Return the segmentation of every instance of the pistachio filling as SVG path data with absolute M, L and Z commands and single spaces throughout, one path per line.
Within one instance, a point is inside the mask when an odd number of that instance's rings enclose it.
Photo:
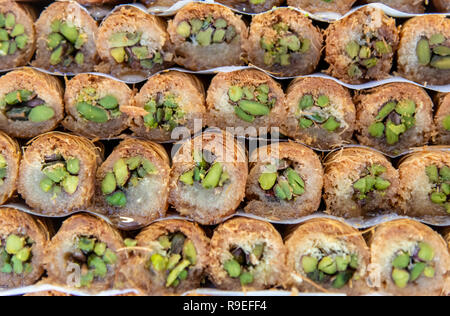
M 372 164 L 364 170 L 363 175 L 353 185 L 354 190 L 354 194 L 353 198 L 361 203 L 366 203 L 367 199 L 371 199 L 374 195 L 378 195 L 383 196 L 386 190 L 390 187 L 391 183 L 387 180 L 385 180 L 382 176 L 387 170 L 384 166 L 377 164 Z
M 414 101 L 407 99 L 397 101 L 393 100 L 386 103 L 381 107 L 375 119 L 375 122 L 370 125 L 368 129 L 370 136 L 380 139 L 385 137 L 388 145 L 394 145 L 398 142 L 401 135 L 411 128 L 415 126 L 416 121 L 415 117 L 416 111 L 416 105 Z
M 77 98 L 76 108 L 81 117 L 89 121 L 97 123 L 105 123 L 113 119 L 119 118 L 122 114 L 119 109 L 119 103 L 116 97 L 112 95 L 107 95 L 100 98 L 95 88 L 90 87 L 86 87 L 81 90 Z
M 4 156 L 5 155 L 0 154 L 0 186 L 3 185 L 5 180 L 7 176 L 7 162 Z
M 420 65 L 427 66 L 438 69 L 443 70 L 450 70 L 450 41 L 442 34 L 438 33 L 433 35 L 429 38 L 423 37 L 418 41 L 416 48 L 416 55 L 418 59 Z
M 186 185 L 192 186 L 195 183 L 199 183 L 205 189 L 209 189 L 222 188 L 230 179 L 228 172 L 223 167 L 222 163 L 218 162 L 213 162 L 217 159 L 212 153 L 208 152 L 202 152 L 194 151 L 193 156 L 195 162 L 195 166 L 192 170 L 187 171 L 180 176 L 179 180 Z M 212 159 L 205 159 L 205 156 Z M 210 163 L 207 161 L 213 161 Z
M 13 91 L 5 95 L 0 101 L 0 110 L 9 120 L 18 121 L 29 121 L 35 123 L 39 123 L 47 121 L 51 119 L 55 116 L 55 111 L 49 106 L 32 91 L 22 89 Z
M 358 275 L 355 274 L 359 266 L 358 254 L 344 254 L 328 253 L 322 249 L 315 249 L 319 251 L 314 251 L 314 255 L 306 255 L 301 258 L 302 267 L 304 272 L 309 279 L 317 283 L 324 284 L 331 284 L 332 287 L 336 289 L 340 289 L 347 285 L 352 279 L 358 279 Z
M 159 65 L 163 64 L 163 59 L 160 51 L 156 50 L 150 50 L 148 46 L 144 45 L 141 32 L 130 33 L 128 32 L 119 32 L 111 35 L 108 40 L 110 48 L 110 54 L 116 62 L 120 64 L 124 63 L 133 68 L 138 68 L 140 67 L 150 69 L 159 63 Z
M 267 1 L 265 0 L 250 0 L 250 3 L 254 5 L 260 5 L 265 3 Z
M 158 173 L 154 164 L 147 159 L 140 156 L 135 156 L 127 158 L 121 158 L 114 163 L 113 171 L 108 172 L 103 179 L 101 185 L 102 194 L 106 196 L 106 200 L 109 205 L 120 208 L 125 207 L 127 203 L 126 190 L 130 188 L 135 187 L 145 178 L 149 175 L 154 175 Z
M 359 39 L 350 41 L 345 47 L 345 52 L 352 61 L 348 67 L 347 73 L 352 78 L 357 79 L 363 77 L 367 70 L 376 66 L 381 59 L 393 52 L 392 47 L 383 37 L 372 32 L 368 32 Z
M 14 54 L 19 50 L 25 49 L 28 42 L 28 37 L 25 33 L 25 27 L 21 24 L 16 22 L 16 16 L 12 13 L 0 13 L 0 56 L 5 56 Z
M 444 206 L 448 214 L 450 214 L 450 169 L 447 165 L 439 169 L 436 165 L 430 165 L 425 168 L 425 170 L 432 187 L 430 194 L 430 199 L 434 204 L 438 204 Z
M 31 262 L 32 262 L 32 248 L 34 243 L 29 237 L 25 236 L 19 236 L 14 234 L 10 234 L 5 240 L 0 241 L 0 273 L 22 275 L 31 273 L 33 269 Z
M 90 287 L 92 283 L 96 279 L 104 279 L 110 270 L 112 270 L 117 261 L 117 256 L 114 251 L 109 248 L 106 243 L 101 242 L 97 238 L 89 236 L 78 236 L 76 243 L 76 248 L 73 252 L 69 254 L 69 261 L 79 266 L 81 273 L 80 287 Z
M 243 286 L 250 284 L 254 281 L 254 271 L 257 266 L 261 264 L 264 258 L 265 243 L 258 243 L 253 246 L 250 252 L 245 251 L 242 247 L 236 246 L 230 249 L 230 252 L 233 258 L 226 261 L 223 265 L 224 270 L 228 273 L 229 277 L 234 278 L 239 278 L 240 282 Z
M 155 97 L 150 98 L 148 102 L 144 105 L 144 109 L 150 114 L 144 115 L 144 123 L 149 129 L 154 129 L 159 127 L 167 131 L 171 131 L 179 125 L 180 121 L 185 115 L 184 111 L 180 108 L 179 103 L 179 99 L 173 93 L 169 92 L 164 93 L 158 92 Z
M 176 287 L 184 280 L 186 280 L 189 274 L 189 270 L 197 264 L 197 252 L 194 243 L 181 232 L 176 233 L 170 233 L 159 237 L 158 241 L 161 249 L 157 252 L 151 255 L 150 259 L 146 265 L 146 268 L 150 270 L 150 272 L 164 274 L 166 281 L 165 287 Z
M 61 64 L 65 67 L 68 67 L 75 63 L 81 67 L 84 63 L 84 59 L 85 57 L 81 50 L 89 38 L 82 30 L 71 23 L 71 22 L 59 20 L 54 20 L 51 24 L 52 33 L 49 34 L 47 38 L 47 47 L 50 52 L 51 50 L 50 61 L 51 66 Z
M 53 192 L 53 198 L 55 198 L 64 190 L 67 194 L 71 195 L 75 193 L 79 184 L 80 160 L 73 157 L 66 159 L 59 154 L 53 154 L 55 155 L 46 156 L 42 167 L 42 171 L 45 176 L 40 183 L 40 187 L 43 192 Z
M 266 84 L 262 84 L 256 87 L 252 86 L 231 86 L 228 91 L 229 102 L 234 106 L 234 110 L 237 117 L 244 121 L 251 123 L 259 116 L 267 116 L 277 100 L 270 92 L 270 87 Z
M 336 117 L 332 115 L 331 110 L 332 110 L 331 103 L 329 97 L 325 95 L 321 95 L 316 98 L 309 94 L 302 97 L 299 102 L 299 107 L 297 112 L 297 116 L 300 128 L 306 129 L 314 125 L 319 126 L 325 129 L 330 132 L 333 132 L 337 129 L 341 127 L 341 123 L 339 121 Z
M 264 64 L 268 66 L 278 65 L 285 66 L 289 66 L 291 63 L 291 57 L 292 57 L 306 53 L 311 49 L 311 42 L 308 38 L 303 38 L 290 28 L 288 24 L 283 22 L 278 22 L 271 27 L 276 32 L 276 36 L 271 38 L 263 36 L 260 42 L 260 46 L 264 51 Z
M 432 262 L 434 258 L 434 250 L 428 243 L 420 242 L 414 247 L 413 251 L 399 251 L 392 262 L 392 278 L 396 286 L 400 288 L 405 288 L 410 283 L 417 281 L 422 275 L 427 278 L 433 278 L 435 274 L 435 269 L 433 266 Z
M 442 125 L 446 131 L 450 131 L 450 115 L 446 115 L 442 121 Z
M 226 20 L 222 18 L 215 19 L 210 14 L 208 17 L 201 19 L 195 18 L 183 21 L 178 24 L 176 30 L 177 34 L 196 45 L 206 46 L 223 43 L 224 42 L 229 43 L 233 41 L 237 36 L 236 30 L 234 26 L 228 24 Z
M 305 193 L 305 183 L 301 176 L 294 169 L 288 161 L 284 160 L 280 160 L 273 164 L 266 165 L 258 180 L 261 189 L 264 190 L 267 196 L 276 200 L 282 200 L 289 201 L 294 200 Z

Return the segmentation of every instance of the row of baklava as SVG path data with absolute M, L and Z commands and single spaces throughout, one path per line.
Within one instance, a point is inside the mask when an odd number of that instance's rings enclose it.
M 27 146 L 22 158 L 16 143 L 5 134 L 0 134 L 0 205 L 8 200 L 17 189 L 27 205 L 39 214 L 47 216 L 64 216 L 79 210 L 87 210 L 108 216 L 121 228 L 128 229 L 144 226 L 156 219 L 165 217 L 169 203 L 178 213 L 204 225 L 218 224 L 234 214 L 245 198 L 245 212 L 273 220 L 296 219 L 315 213 L 319 209 L 323 190 L 327 213 L 346 218 L 354 218 L 393 212 L 419 218 L 449 217 L 450 211 L 450 151 L 425 148 L 404 158 L 397 170 L 382 154 L 367 148 L 347 148 L 331 153 L 324 163 L 324 169 L 318 155 L 305 146 L 292 142 L 283 142 L 260 147 L 251 153 L 248 165 L 245 148 L 230 134 L 218 131 L 207 132 L 185 141 L 172 154 L 172 166 L 164 147 L 149 141 L 132 138 L 124 139 L 104 161 L 100 149 L 85 138 L 57 132 L 48 133 L 38 137 Z
M 389 77 L 396 52 L 399 73 L 404 77 L 423 84 L 445 85 L 450 83 L 450 20 L 442 15 L 418 16 L 407 21 L 399 31 L 395 19 L 386 16 L 382 10 L 365 7 L 339 21 L 331 24 L 325 32 L 314 26 L 311 20 L 295 10 L 284 8 L 253 16 L 249 29 L 240 17 L 224 6 L 213 4 L 191 3 L 182 8 L 168 24 L 166 29 L 165 21 L 131 6 L 119 8 L 106 18 L 99 27 L 90 15 L 75 2 L 55 2 L 42 12 L 35 25 L 31 16 L 15 2 L 6 2 L 0 5 L 0 24 L 3 35 L 0 42 L 0 59 L 5 68 L 26 64 L 31 58 L 37 45 L 36 57 L 32 65 L 52 71 L 66 73 L 76 73 L 92 71 L 107 73 L 126 80 L 142 79 L 175 63 L 195 71 L 224 66 L 251 64 L 266 70 L 276 76 L 285 77 L 309 74 L 315 71 L 321 59 L 325 36 L 325 60 L 329 65 L 328 73 L 345 82 L 357 84 Z
M 230 219 L 216 228 L 210 239 L 196 223 L 180 220 L 165 220 L 154 223 L 142 230 L 134 239 L 128 238 L 124 240 L 120 233 L 101 219 L 85 214 L 74 215 L 65 221 L 57 233 L 50 239 L 49 229 L 39 220 L 12 208 L 0 208 L 1 253 L 0 266 L 0 286 L 4 288 L 19 287 L 34 284 L 46 270 L 48 277 L 41 282 L 93 293 L 106 290 L 135 289 L 142 295 L 179 294 L 205 286 L 205 278 L 209 279 L 216 288 L 226 290 L 258 290 L 282 288 L 307 292 L 344 293 L 350 295 L 362 295 L 377 292 L 394 295 L 423 295 L 436 296 L 449 294 L 450 260 L 448 245 L 440 235 L 427 226 L 411 220 L 398 220 L 381 224 L 373 228 L 367 236 L 370 248 L 363 237 L 363 233 L 342 222 L 330 219 L 314 219 L 292 228 L 284 240 L 278 231 L 269 223 L 253 219 L 243 218 Z
M 424 13 L 427 6 L 433 4 L 433 9 L 443 13 L 450 12 L 450 0 L 432 0 L 431 2 L 426 0 L 413 1 L 407 0 L 366 0 L 361 3 L 382 3 L 397 10 L 409 13 Z M 348 12 L 357 0 L 345 0 L 341 1 L 329 0 L 322 0 L 318 1 L 310 0 L 287 0 L 287 5 L 293 7 L 301 9 L 313 13 L 334 12 L 344 14 Z M 216 2 L 221 3 L 242 12 L 251 13 L 257 13 L 264 12 L 284 4 L 285 0 L 217 0 Z M 170 7 L 178 2 L 177 0 L 140 0 L 143 4 L 149 7 L 161 7 L 166 8 Z M 87 6 L 95 6 L 109 4 L 114 4 L 127 1 L 113 0 L 77 0 L 77 2 Z
M 265 137 L 270 132 L 275 139 L 277 132 L 316 149 L 329 150 L 353 143 L 354 133 L 360 144 L 372 147 L 390 155 L 399 155 L 414 147 L 424 146 L 430 142 L 440 145 L 450 145 L 450 94 L 438 93 L 435 98 L 436 110 L 433 118 L 433 101 L 423 88 L 409 83 L 390 83 L 371 89 L 356 91 L 353 99 L 348 90 L 333 80 L 315 77 L 301 78 L 292 81 L 285 93 L 277 82 L 262 71 L 249 69 L 217 74 L 212 80 L 206 93 L 203 85 L 195 75 L 174 71 L 164 72 L 153 76 L 137 92 L 129 88 L 127 84 L 100 75 L 80 74 L 66 81 L 65 92 L 58 78 L 29 68 L 22 68 L 8 73 L 0 78 L 0 129 L 11 136 L 19 138 L 31 138 L 55 129 L 61 123 L 65 129 L 91 139 L 110 139 L 118 136 L 129 128 L 135 135 L 157 142 L 170 142 L 199 131 L 205 126 L 221 128 L 237 136 Z

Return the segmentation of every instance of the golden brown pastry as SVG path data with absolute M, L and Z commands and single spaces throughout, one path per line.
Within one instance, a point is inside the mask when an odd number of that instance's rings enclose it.
M 286 251 L 282 238 L 275 228 L 269 223 L 253 219 L 239 217 L 241 218 L 234 218 L 220 225 L 214 232 L 211 242 L 209 276 L 217 288 L 225 290 L 262 290 L 281 285 L 284 281 L 286 276 L 286 269 L 285 265 Z
M 320 205 L 323 182 L 323 170 L 319 157 L 309 148 L 294 142 L 282 142 L 261 147 L 250 156 L 250 171 L 246 187 L 246 197 L 248 202 L 244 210 L 249 213 L 275 220 L 294 219 L 315 213 Z
M 289 287 L 296 287 L 302 292 L 320 292 L 324 290 L 334 293 L 344 293 L 350 295 L 359 295 L 368 293 L 368 288 L 366 283 L 367 269 L 370 259 L 369 249 L 361 233 L 356 229 L 340 221 L 323 218 L 310 220 L 300 225 L 289 235 L 285 241 L 287 252 L 287 264 L 289 280 Z
M 289 6 L 298 8 L 306 11 L 312 13 L 336 12 L 342 14 L 342 15 L 348 12 L 356 1 L 357 0 L 288 0 L 287 3 Z
M 440 145 L 450 145 L 450 93 L 440 93 L 435 97 L 437 109 L 434 116 L 434 120 L 435 134 L 433 138 L 433 143 Z
M 324 197 L 327 207 L 327 211 L 330 215 L 339 216 L 347 218 L 360 217 L 377 213 L 381 211 L 389 211 L 393 209 L 394 205 L 393 201 L 397 193 L 399 185 L 399 179 L 398 172 L 386 158 L 378 152 L 367 148 L 357 148 L 348 148 L 335 152 L 329 156 L 325 163 L 324 188 Z
M 429 0 L 418 0 L 414 1 L 410 0 L 365 0 L 365 2 L 370 3 L 382 3 L 392 8 L 403 12 L 410 13 L 424 13 L 425 9 L 425 4 L 428 4 Z
M 64 116 L 63 89 L 62 85 L 58 78 L 30 68 L 23 68 L 9 72 L 0 78 L 0 129 L 14 137 L 21 138 L 30 138 L 55 129 Z
M 259 13 L 267 11 L 273 8 L 281 5 L 285 1 L 281 0 L 220 0 L 216 1 L 235 9 L 247 13 Z
M 19 174 L 19 166 L 21 158 L 21 153 L 20 148 L 17 142 L 6 134 L 0 131 L 0 205 L 4 203 L 16 193 L 18 176 Z
M 378 225 L 373 233 L 370 244 L 371 250 L 371 262 L 369 268 L 369 285 L 378 291 L 386 294 L 406 296 L 432 296 L 443 295 L 450 272 L 450 256 L 445 242 L 441 236 L 426 225 L 412 220 L 402 219 Z

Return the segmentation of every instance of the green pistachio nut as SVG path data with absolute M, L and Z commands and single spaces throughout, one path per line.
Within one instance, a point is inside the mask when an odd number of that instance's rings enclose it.
M 267 173 L 265 172 L 261 174 L 258 180 L 261 188 L 264 190 L 268 190 L 272 189 L 276 182 L 278 176 L 276 172 L 274 173 Z
M 183 248 L 183 254 L 185 258 L 189 260 L 192 265 L 195 265 L 197 261 L 197 253 L 194 245 L 192 241 L 188 239 L 188 240 L 185 241 Z
M 86 237 L 81 237 L 79 240 L 78 244 L 78 248 L 86 254 L 93 251 L 95 246 L 95 239 L 85 238 Z
M 396 286 L 402 289 L 406 287 L 410 279 L 410 275 L 406 270 L 398 269 L 393 269 L 392 276 L 392 278 Z
M 349 256 L 338 256 L 335 258 L 337 269 L 338 271 L 342 272 L 346 271 L 351 260 L 351 257 Z
M 270 111 L 269 107 L 265 105 L 258 102 L 247 100 L 240 100 L 238 104 L 241 109 L 247 113 L 256 116 L 263 116 L 267 115 L 271 112 Z
M 352 59 L 356 58 L 358 56 L 360 49 L 360 45 L 355 41 L 351 41 L 346 45 L 345 49 L 347 53 L 350 57 Z
M 337 271 L 337 265 L 335 261 L 330 257 L 326 256 L 327 257 L 322 258 L 318 265 L 318 269 L 323 272 L 329 275 L 332 275 L 336 273 Z
M 113 206 L 121 208 L 122 207 L 126 206 L 127 202 L 126 194 L 121 191 L 118 191 L 111 195 L 106 197 L 106 199 L 107 203 Z
M 436 165 L 430 165 L 425 168 L 425 171 L 428 177 L 430 182 L 435 183 L 437 183 L 439 180 L 439 173 L 438 169 Z
M 166 287 L 168 287 L 174 284 L 174 283 L 182 272 L 191 264 L 189 260 L 184 260 L 176 266 L 169 274 L 166 281 Z
M 406 253 L 401 253 L 393 260 L 392 265 L 395 268 L 400 269 L 404 269 L 408 267 L 411 260 L 410 256 Z
M 18 253 L 25 245 L 25 238 L 17 236 L 18 235 L 12 234 L 8 236 L 6 240 L 6 252 L 11 255 L 14 255 Z
M 176 29 L 177 34 L 184 38 L 186 38 L 190 36 L 191 32 L 191 26 L 187 21 L 183 21 L 179 23 Z
M 78 188 L 79 180 L 78 176 L 67 175 L 63 180 L 62 183 L 63 190 L 70 195 L 74 194 Z
M 102 258 L 105 263 L 109 265 L 114 265 L 117 261 L 117 256 L 111 249 L 107 248 L 104 255 L 103 254 L 103 258 Z
M 247 113 L 239 107 L 235 106 L 234 109 L 236 116 L 237 116 L 242 120 L 249 123 L 253 123 L 255 119 L 255 116 L 251 115 Z
M 425 263 L 420 262 L 415 264 L 414 265 L 410 272 L 410 281 L 413 282 L 417 280 L 422 274 L 424 271 L 426 266 Z
M 239 263 L 234 259 L 229 259 L 231 260 L 226 261 L 223 266 L 225 270 L 226 272 L 227 270 L 228 275 L 233 278 L 238 278 L 241 273 L 241 267 Z
M 100 257 L 104 255 L 106 250 L 107 246 L 105 243 L 99 242 L 95 244 L 94 251 L 95 254 Z
M 71 158 L 67 160 L 67 162 L 66 167 L 67 171 L 73 175 L 78 175 L 80 170 L 80 160 L 76 158 Z
M 123 187 L 126 183 L 129 178 L 130 174 L 125 160 L 126 159 L 120 158 L 115 163 L 113 167 L 114 174 L 117 182 L 117 185 Z
M 421 39 L 418 43 L 416 49 L 416 54 L 420 65 L 427 65 L 430 63 L 432 54 L 429 42 L 425 39 Z
M 187 185 L 192 185 L 194 184 L 194 180 L 193 178 L 194 174 L 194 170 L 190 170 L 182 174 L 179 179 L 182 182 Z
M 434 250 L 431 245 L 427 244 L 429 243 L 422 242 L 420 243 L 419 244 L 419 249 L 418 257 L 422 260 L 428 262 L 433 260 L 434 258 Z
M 103 180 L 101 185 L 102 193 L 106 195 L 113 193 L 115 191 L 117 186 L 115 177 L 113 173 L 112 172 L 108 172 L 105 176 Z
M 219 162 L 217 162 L 213 164 L 205 177 L 202 182 L 202 186 L 206 189 L 212 189 L 217 187 L 219 183 L 223 170 L 223 165 Z
M 252 283 L 254 279 L 252 274 L 248 272 L 243 272 L 240 276 L 240 282 L 242 286 L 244 286 Z
M 101 108 L 92 105 L 86 102 L 81 102 L 77 103 L 76 108 L 78 112 L 84 119 L 97 123 L 106 123 L 109 119 L 108 112 L 105 110 Z
M 317 270 L 318 264 L 319 263 L 318 259 L 315 258 L 310 256 L 303 256 L 302 259 L 302 265 L 303 269 L 306 274 L 312 273 Z

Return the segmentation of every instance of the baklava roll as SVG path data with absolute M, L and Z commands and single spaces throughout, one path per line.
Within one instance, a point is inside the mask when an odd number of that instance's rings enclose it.
M 163 69 L 171 63 L 173 56 L 170 50 L 169 36 L 166 30 L 165 22 L 160 18 L 144 12 L 136 7 L 128 6 L 123 6 L 116 10 L 103 21 L 100 26 L 96 43 L 98 52 L 100 57 L 106 64 L 105 72 L 108 72 L 115 76 L 125 78 L 135 76 L 146 77 Z
M 323 169 L 319 157 L 310 149 L 300 144 L 293 142 L 283 142 L 261 147 L 250 156 L 250 171 L 246 187 L 246 197 L 248 202 L 245 208 L 245 212 L 275 220 L 295 219 L 316 212 L 320 205 L 323 182 Z
M 437 110 L 434 117 L 434 125 L 436 129 L 436 134 L 434 138 L 434 143 L 441 145 L 450 145 L 450 93 L 439 93 L 436 97 Z
M 388 77 L 393 63 L 393 57 L 398 45 L 399 37 L 395 19 L 389 17 L 380 9 L 368 7 L 363 7 L 352 14 L 338 21 L 331 24 L 326 31 L 326 55 L 325 59 L 330 66 L 327 72 L 331 75 L 347 83 L 354 84 L 361 84 L 368 81 L 383 79 Z
M 44 272 L 44 261 L 45 251 L 50 236 L 46 226 L 40 221 L 28 214 L 12 208 L 1 207 L 0 210 L 0 238 L 1 242 L 0 251 L 0 288 L 11 288 L 28 286 L 37 282 Z
M 450 1 L 448 0 L 432 0 L 432 3 L 433 5 L 439 12 L 448 13 L 450 12 Z
M 433 129 L 433 121 L 432 112 L 433 102 L 427 93 L 424 89 L 413 84 L 405 83 L 391 83 L 368 90 L 361 91 L 354 99 L 357 108 L 356 123 L 357 138 L 362 145 L 370 146 L 390 155 L 397 155 L 413 147 L 422 146 L 426 144 L 432 135 Z
M 140 0 L 140 2 L 148 8 L 157 7 L 165 8 L 169 8 L 178 2 L 178 0 Z
M 205 101 L 205 93 L 203 85 L 197 77 L 193 75 L 176 71 L 169 71 L 152 76 L 140 90 L 134 98 L 134 107 L 126 108 L 122 109 L 133 119 L 130 128 L 136 135 L 142 137 L 159 142 L 163 142 L 172 140 L 172 132 L 178 127 L 185 127 L 192 135 L 195 131 L 195 120 L 199 120 L 201 128 L 204 124 L 202 121 L 206 112 Z
M 425 4 L 428 4 L 429 1 L 419 0 L 414 1 L 408 0 L 365 0 L 366 3 L 380 3 L 384 4 L 389 7 L 397 10 L 400 11 L 408 13 L 424 13 L 425 11 Z
M 28 205 L 38 213 L 48 216 L 64 216 L 76 210 L 85 208 L 90 206 L 95 188 L 95 174 L 101 159 L 97 150 L 92 143 L 82 137 L 56 132 L 52 132 L 40 136 L 34 139 L 25 150 L 24 156 L 21 162 L 19 172 L 18 190 Z
M 123 0 L 74 0 L 81 4 L 85 6 L 98 6 L 115 4 L 119 2 L 123 2 Z
M 332 12 L 336 12 L 342 15 L 348 12 L 356 1 L 357 0 L 318 0 L 320 1 L 314 0 L 288 0 L 287 3 L 289 6 L 301 9 L 311 13 L 319 13 Z
M 224 290 L 240 290 L 243 288 L 250 290 L 262 290 L 281 285 L 285 281 L 286 269 L 285 263 L 286 251 L 281 235 L 270 223 L 248 218 L 239 217 L 231 219 L 219 226 L 215 231 L 211 240 L 210 261 L 209 269 L 208 273 L 211 280 L 217 288 Z
M 15 194 L 17 186 L 17 182 L 19 173 L 19 167 L 21 156 L 21 151 L 19 146 L 17 142 L 6 134 L 0 131 L 0 205 L 4 203 Z
M 244 22 L 228 8 L 217 4 L 189 3 L 177 12 L 173 20 L 169 21 L 168 31 L 175 50 L 175 62 L 180 65 L 188 69 L 197 71 L 224 66 L 235 66 L 243 64 L 242 56 L 244 43 L 247 39 L 248 35 L 248 31 Z
M 121 142 L 99 168 L 97 172 L 96 209 L 100 212 L 109 216 L 114 221 L 119 220 L 118 226 L 125 228 L 131 218 L 134 225 L 145 226 L 155 219 L 164 216 L 168 207 L 170 169 L 169 158 L 164 148 L 160 145 L 150 141 L 128 138 Z
M 57 1 L 49 5 L 41 14 L 35 25 L 37 36 L 37 48 L 36 55 L 33 66 L 56 72 L 67 73 L 77 73 L 93 71 L 94 67 L 97 63 L 98 57 L 95 42 L 97 35 L 97 24 L 85 9 L 75 2 L 69 1 Z
M 21 138 L 31 138 L 54 129 L 64 117 L 63 88 L 59 79 L 48 74 L 29 68 L 23 68 L 9 72 L 0 78 L 0 129 L 14 137 Z
M 35 16 L 34 12 L 29 6 L 20 4 L 15 1 L 3 0 L 0 3 L 0 69 L 9 69 L 20 66 L 24 66 L 29 62 L 33 55 L 36 47 L 36 37 L 34 24 Z
M 371 248 L 371 262 L 369 266 L 369 275 L 368 284 L 380 292 L 393 295 L 410 296 L 435 296 L 442 295 L 445 288 L 446 281 L 450 274 L 450 256 L 445 242 L 441 236 L 426 225 L 407 219 L 401 219 L 378 225 L 373 233 L 370 244 Z
M 298 11 L 287 8 L 280 8 L 269 12 L 253 16 L 250 28 L 248 41 L 245 42 L 245 49 L 249 62 L 277 76 L 285 77 L 292 76 L 305 75 L 314 72 L 320 60 L 323 43 L 323 36 L 320 30 L 313 25 L 311 20 Z
M 327 159 L 324 180 L 324 198 L 327 208 L 326 212 L 332 215 L 347 218 L 363 217 L 371 214 L 375 214 L 380 211 L 389 211 L 394 208 L 393 201 L 396 196 L 399 185 L 399 177 L 398 172 L 386 158 L 378 152 L 367 148 L 360 148 L 356 147 L 343 149 L 334 153 Z
M 112 289 L 114 284 L 116 274 L 119 264 L 119 260 L 118 251 L 124 248 L 124 244 L 120 233 L 103 220 L 94 216 L 85 214 L 77 214 L 65 220 L 57 233 L 52 239 L 46 252 L 46 258 L 45 265 L 48 275 L 50 281 L 58 285 L 73 287 L 78 288 L 82 290 L 95 292 Z
M 291 82 L 286 93 L 286 105 L 285 109 L 287 113 L 283 111 L 279 119 L 281 133 L 287 136 L 310 146 L 321 149 L 330 149 L 350 143 L 355 127 L 356 110 L 349 92 L 346 88 L 340 85 L 333 80 L 323 78 L 312 77 L 308 78 L 299 78 Z
M 128 116 L 120 111 L 120 106 L 129 106 L 134 95 L 133 91 L 125 83 L 102 76 L 90 74 L 79 74 L 66 83 L 65 96 L 65 110 L 67 115 L 62 124 L 68 130 L 89 138 L 110 138 L 118 135 L 128 127 Z
M 209 260 L 209 240 L 198 224 L 182 220 L 163 220 L 152 224 L 139 233 L 135 240 L 126 240 L 133 255 L 129 255 L 121 267 L 118 280 L 122 281 L 126 288 L 140 288 L 148 295 L 160 295 L 181 294 L 187 291 L 199 288 L 204 277 Z
M 425 15 L 415 17 L 407 21 L 402 27 L 400 37 L 400 43 L 398 53 L 398 70 L 401 75 L 410 80 L 427 85 L 446 85 L 450 84 L 450 19 L 444 16 L 436 15 Z
M 344 293 L 350 295 L 360 295 L 369 293 L 366 281 L 370 256 L 369 249 L 361 233 L 356 229 L 343 222 L 337 220 L 324 218 L 316 218 L 308 221 L 300 225 L 289 235 L 285 241 L 287 252 L 287 266 L 289 278 L 288 284 L 297 288 L 303 292 L 318 292 L 324 289 L 330 292 Z
M 414 217 L 441 216 L 450 216 L 450 152 L 445 150 L 424 150 L 412 154 L 406 157 L 399 165 L 400 187 L 398 193 L 398 200 L 399 206 L 403 214 Z
M 221 3 L 225 5 L 245 13 L 259 13 L 263 12 L 268 11 L 274 7 L 280 6 L 285 0 L 218 0 L 217 2 Z
M 188 217 L 203 225 L 210 225 L 220 223 L 227 217 L 235 212 L 245 195 L 245 188 L 248 172 L 247 159 L 245 150 L 241 144 L 228 133 L 220 131 L 221 132 L 206 132 L 189 140 L 185 141 L 174 155 L 171 174 L 169 202 L 180 214 Z
M 225 73 L 220 73 L 213 78 L 209 87 L 207 95 L 207 126 L 212 127 L 217 127 L 223 130 L 233 127 L 236 134 L 255 136 L 262 134 L 267 134 L 272 126 L 278 126 L 275 114 L 281 112 L 284 107 L 284 93 L 280 85 L 268 75 L 261 71 L 253 69 L 246 69 Z

